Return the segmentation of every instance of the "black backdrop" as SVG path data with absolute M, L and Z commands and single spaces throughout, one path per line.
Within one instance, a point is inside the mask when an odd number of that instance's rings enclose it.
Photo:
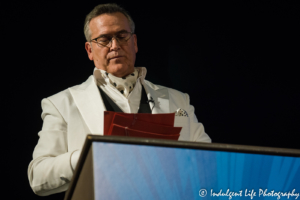
M 149 1 L 131 2 L 117 2 L 128 10 L 135 21 L 139 50 L 137 57 L 136 66 L 145 66 L 148 70 L 147 79 L 154 83 L 164 85 L 188 93 L 199 121 L 203 123 L 206 130 L 213 142 L 299 149 L 299 103 L 300 99 L 299 88 L 299 44 L 298 40 L 300 16 L 297 1 L 266 1 L 244 2 L 237 1 L 225 2 L 209 1 L 212 3 L 190 3 L 186 1 L 179 4 Z M 93 71 L 93 63 L 89 61 L 84 48 L 83 22 L 86 14 L 101 1 L 87 1 L 79 3 L 62 1 L 58 2 L 46 1 L 33 2 L 27 1 L 11 1 L 1 5 L 2 65 L 2 91 L 1 104 L 4 112 L 2 148 L 4 175 L 3 182 L 6 186 L 3 193 L 10 195 L 9 199 L 41 199 L 30 190 L 27 175 L 27 168 L 42 125 L 40 104 L 42 99 L 74 85 L 84 82 Z M 63 199 L 62 195 L 53 195 L 43 199 Z

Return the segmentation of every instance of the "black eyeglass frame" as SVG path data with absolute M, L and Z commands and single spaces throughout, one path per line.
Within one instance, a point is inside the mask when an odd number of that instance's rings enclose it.
M 90 40 L 90 42 L 95 42 L 98 46 L 101 45 L 101 47 L 109 47 L 108 45 L 113 43 L 112 42 L 113 38 L 114 38 L 119 42 L 118 36 L 117 38 L 116 35 L 120 34 L 120 32 L 115 34 L 111 37 L 111 38 L 107 45 L 104 45 L 103 45 L 98 42 L 97 43 L 97 39 L 102 37 L 104 36 L 100 36 L 96 38 Z M 130 37 L 126 40 L 124 41 L 126 42 L 131 38 L 134 33 L 133 32 L 129 32 L 127 31 L 125 32 L 130 34 Z

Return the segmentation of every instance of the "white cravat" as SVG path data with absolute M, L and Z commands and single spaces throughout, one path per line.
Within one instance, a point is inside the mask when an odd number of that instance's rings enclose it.
M 102 70 L 100 70 L 102 74 L 105 73 L 108 77 L 109 83 L 113 85 L 118 90 L 127 98 L 131 91 L 133 90 L 137 80 L 138 76 L 138 70 L 136 69 L 134 69 L 134 72 L 125 77 L 120 78 L 113 75 Z
M 117 104 L 124 113 L 137 113 L 140 105 L 141 94 L 142 90 L 141 78 L 145 78 L 146 72 L 147 72 L 146 68 L 142 67 L 136 67 L 133 75 L 126 76 L 126 79 L 119 78 L 112 75 L 103 70 L 95 68 L 93 74 L 98 86 Z M 123 90 L 123 93 L 120 92 Z

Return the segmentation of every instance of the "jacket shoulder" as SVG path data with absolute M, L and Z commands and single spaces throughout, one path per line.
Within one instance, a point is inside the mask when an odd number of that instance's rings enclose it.
M 78 90 L 79 89 L 84 88 L 88 85 L 92 83 L 92 78 L 93 80 L 92 74 L 86 81 L 82 83 L 68 88 L 51 96 L 47 97 L 52 103 L 56 104 L 60 102 L 67 101 L 65 100 L 69 101 L 73 98 L 70 92 L 70 89 L 74 90 Z
M 170 99 L 171 98 L 173 97 L 178 99 L 179 98 L 183 98 L 185 100 L 188 95 L 188 94 L 182 92 L 178 90 L 164 86 L 160 85 L 154 84 L 151 82 L 147 80 L 144 80 L 147 85 L 153 89 L 157 91 L 158 90 L 162 90 L 164 89 L 168 91 Z
M 72 96 L 69 90 L 70 89 L 68 88 L 55 94 L 48 97 L 46 98 L 49 100 L 54 104 L 57 104 L 59 102 L 66 101 L 64 100 L 72 99 Z M 76 88 L 79 86 L 77 85 L 75 86 L 69 88 L 75 88 Z

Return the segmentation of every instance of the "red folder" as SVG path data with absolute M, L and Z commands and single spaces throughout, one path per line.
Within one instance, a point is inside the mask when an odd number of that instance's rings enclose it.
M 115 115 L 108 133 L 108 135 L 113 135 L 113 126 L 116 125 L 120 127 L 126 127 L 132 130 L 142 131 L 150 133 L 153 133 L 165 135 L 172 135 L 177 134 L 179 137 L 180 130 L 181 132 L 181 127 L 177 127 L 161 125 L 153 123 L 146 122 L 136 119 L 132 119 L 119 115 Z
M 132 120 L 137 119 L 141 121 L 158 124 L 161 125 L 169 126 L 173 127 L 174 125 L 175 114 L 173 113 L 154 114 L 142 113 L 135 114 L 129 113 L 121 113 L 109 111 L 104 111 L 104 135 L 108 135 L 109 130 L 115 115 L 119 115 L 132 119 Z
M 142 137 L 145 138 L 165 139 L 175 140 L 179 140 L 178 139 L 180 135 L 179 133 L 173 134 L 169 133 L 170 134 L 159 134 L 151 132 L 141 131 L 133 129 L 126 127 L 121 126 L 114 124 L 113 123 L 112 130 L 112 135 L 121 136 Z M 180 133 L 181 128 L 179 126 L 179 131 Z
M 174 113 L 162 114 L 152 114 L 140 113 L 136 114 L 128 113 L 120 113 L 108 111 L 104 111 L 104 135 L 114 135 L 140 137 L 142 137 L 168 139 L 178 140 L 180 135 L 181 127 L 174 127 L 174 123 L 175 115 Z

